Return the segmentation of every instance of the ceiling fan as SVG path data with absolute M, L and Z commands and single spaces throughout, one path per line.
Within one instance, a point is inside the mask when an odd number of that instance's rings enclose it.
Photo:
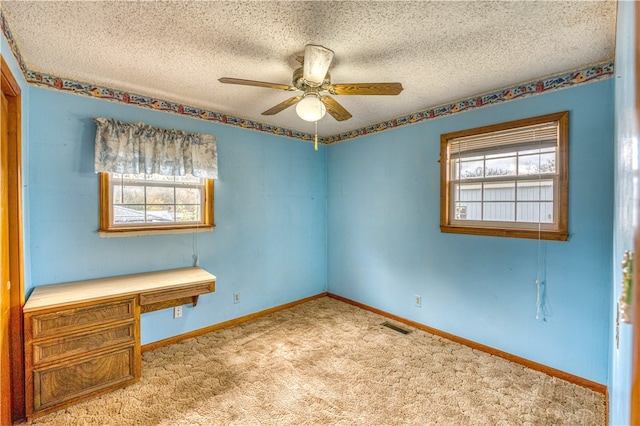
M 334 56 L 334 51 L 319 45 L 307 44 L 305 48 L 304 57 L 297 58 L 302 65 L 293 72 L 292 85 L 223 77 L 218 80 L 222 83 L 262 87 L 291 91 L 303 91 L 301 95 L 294 96 L 263 112 L 262 115 L 274 115 L 296 104 L 296 111 L 299 117 L 307 121 L 316 122 L 324 116 L 326 111 L 337 121 L 347 120 L 353 116 L 332 97 L 322 92 L 327 92 L 332 95 L 398 95 L 403 89 L 402 84 L 397 82 L 383 83 L 368 83 L 332 84 L 328 71 Z

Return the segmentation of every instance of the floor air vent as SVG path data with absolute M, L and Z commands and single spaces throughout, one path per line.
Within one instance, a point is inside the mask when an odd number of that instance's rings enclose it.
M 411 330 L 409 330 L 394 324 L 387 321 L 387 322 L 382 323 L 382 325 L 393 330 L 403 334 L 407 334 L 411 333 Z

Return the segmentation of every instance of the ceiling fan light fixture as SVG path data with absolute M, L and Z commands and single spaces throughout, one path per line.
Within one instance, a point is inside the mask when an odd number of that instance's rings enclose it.
M 306 94 L 303 98 L 296 106 L 296 112 L 299 117 L 304 120 L 311 122 L 315 122 L 323 118 L 326 112 L 326 108 L 319 98 L 314 94 Z

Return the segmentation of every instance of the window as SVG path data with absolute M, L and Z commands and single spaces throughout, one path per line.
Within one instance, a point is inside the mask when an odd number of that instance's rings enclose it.
M 568 111 L 543 116 L 441 135 L 441 232 L 567 241 L 568 234 Z
M 160 175 L 104 173 L 100 174 L 100 232 L 109 232 L 146 231 L 213 227 L 213 180 L 194 177 L 190 175 L 182 176 L 164 176 Z

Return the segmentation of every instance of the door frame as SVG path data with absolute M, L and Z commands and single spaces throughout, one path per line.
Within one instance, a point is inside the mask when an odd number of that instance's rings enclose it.
M 24 361 L 23 322 L 22 308 L 24 304 L 24 275 L 22 201 L 22 170 L 21 129 L 22 125 L 21 114 L 21 90 L 3 57 L 0 54 L 1 70 L 1 90 L 9 102 L 9 113 L 8 168 L 9 236 L 10 278 L 11 283 L 10 298 L 10 322 L 9 327 L 11 370 L 12 419 L 14 422 L 25 418 Z
M 631 379 L 631 415 L 630 417 L 632 425 L 640 425 L 640 287 L 640 263 L 638 257 L 640 253 L 640 225 L 638 225 L 634 231 L 634 255 L 633 298 L 632 302 L 633 310 L 632 322 L 633 326 L 632 368 Z M 635 97 L 636 137 L 640 137 L 640 7 L 636 3 L 634 16 L 635 38 L 635 74 L 634 78 L 635 86 Z M 640 198 L 636 207 L 636 215 L 640 221 Z M 640 172 L 636 169 L 636 177 L 640 179 Z

